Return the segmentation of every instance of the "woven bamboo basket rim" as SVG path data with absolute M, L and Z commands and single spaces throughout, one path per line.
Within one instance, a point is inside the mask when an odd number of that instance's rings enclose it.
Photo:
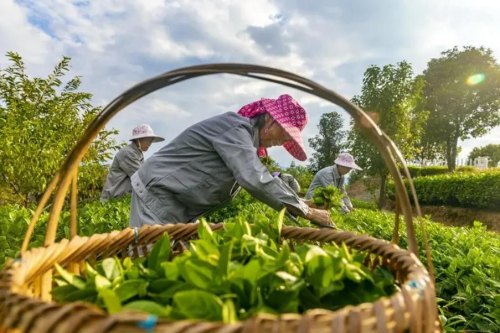
M 336 311 L 318 309 L 310 310 L 303 314 L 263 315 L 229 325 L 218 322 L 154 320 L 153 324 L 155 332 L 336 332 L 402 332 L 409 329 L 413 332 L 435 332 L 439 330 L 434 303 L 434 287 L 427 271 L 413 254 L 389 242 L 350 232 L 284 226 L 281 237 L 291 240 L 341 243 L 375 256 L 394 273 L 400 287 L 393 295 L 380 298 L 374 302 L 345 307 Z M 130 313 L 110 315 L 92 305 L 79 302 L 64 304 L 51 303 L 34 297 L 30 286 L 36 283 L 36 278 L 53 268 L 56 263 L 63 266 L 114 256 L 129 256 L 131 249 L 136 254 L 148 252 L 148 245 L 153 243 L 166 231 L 174 241 L 189 239 L 197 234 L 197 223 L 145 226 L 138 231 L 130 228 L 105 234 L 97 234 L 90 237 L 76 237 L 71 240 L 64 240 L 44 248 L 37 248 L 23 253 L 19 259 L 10 263 L 0 276 L 1 326 L 6 327 L 16 327 L 25 332 L 64 332 L 69 326 L 73 332 L 129 332 L 140 331 L 150 316 L 139 313 Z M 222 228 L 221 224 L 209 225 L 215 230 Z
M 400 325 L 409 315 L 410 329 L 415 332 L 430 332 L 434 330 L 437 319 L 437 312 L 432 274 L 432 264 L 423 219 L 420 218 L 430 275 L 414 254 L 419 254 L 410 199 L 401 175 L 401 170 L 409 182 L 410 193 L 413 197 L 417 216 L 422 216 L 411 178 L 402 155 L 394 143 L 363 110 L 337 93 L 301 76 L 271 67 L 243 64 L 209 64 L 176 69 L 144 81 L 129 89 L 109 103 L 91 123 L 48 185 L 33 215 L 21 248 L 21 261 L 14 262 L 0 274 L 0 323 L 7 328 L 19 328 L 23 331 L 40 332 L 50 324 L 69 330 L 84 324 L 92 328 L 91 332 L 112 332 L 118 317 L 87 310 L 87 306 L 80 303 L 73 303 L 62 307 L 50 302 L 52 285 L 52 260 L 64 262 L 70 258 L 74 262 L 88 258 L 90 251 L 110 249 L 109 239 L 121 245 L 130 244 L 130 229 L 86 237 L 77 237 L 77 182 L 78 168 L 91 143 L 113 116 L 135 101 L 159 89 L 202 76 L 217 74 L 232 74 L 276 83 L 309 93 L 340 106 L 352 116 L 357 127 L 363 129 L 378 149 L 394 181 L 398 211 L 396 215 L 394 236 L 399 229 L 399 212 L 404 218 L 409 248 L 412 253 L 400 249 L 413 259 L 417 268 L 409 281 L 414 281 L 421 291 L 417 293 L 404 283 L 397 299 L 365 304 L 358 307 L 347 307 L 337 312 L 348 315 L 347 323 L 361 323 L 365 319 L 376 325 L 376 332 L 402 332 Z M 295 315 L 277 317 L 267 316 L 254 318 L 251 325 L 246 323 L 241 329 L 234 326 L 217 323 L 177 322 L 170 324 L 168 332 L 282 332 L 286 331 L 309 332 L 309 328 L 321 323 L 326 317 L 325 332 L 343 331 L 356 332 L 370 332 L 366 328 L 356 324 L 346 327 L 346 321 L 340 320 L 331 321 L 329 315 L 319 315 L 320 311 L 310 315 Z M 28 251 L 33 230 L 48 202 L 52 197 L 52 202 L 45 238 L 45 247 Z M 70 235 L 74 240 L 55 243 L 56 232 L 65 198 L 70 192 Z M 287 227 L 282 230 L 298 236 L 305 232 L 317 235 L 339 235 L 344 234 L 325 230 L 302 229 Z M 156 238 L 150 231 L 161 232 L 163 226 L 140 230 L 138 237 L 146 242 L 147 237 Z M 126 317 L 120 323 L 133 322 L 125 331 L 138 330 L 136 321 Z M 389 326 L 386 313 L 398 318 L 397 325 Z M 50 321 L 39 320 L 48 318 L 48 313 L 55 313 L 56 317 Z M 32 280 L 18 279 L 28 273 L 32 274 Z M 370 243 L 364 236 L 353 235 L 361 240 Z M 345 242 L 349 246 L 357 246 L 357 242 Z M 164 226 L 165 230 L 173 231 L 172 226 Z M 377 255 L 387 256 L 383 251 Z M 71 322 L 66 317 L 73 318 Z

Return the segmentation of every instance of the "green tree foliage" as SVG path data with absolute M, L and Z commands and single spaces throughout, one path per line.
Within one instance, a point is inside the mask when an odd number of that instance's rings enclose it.
M 473 149 L 469 155 L 468 159 L 473 160 L 478 157 L 484 156 L 485 157 L 489 157 L 489 160 L 488 165 L 491 167 L 495 167 L 500 160 L 500 144 L 491 144 L 481 147 L 476 147 Z
M 381 68 L 377 66 L 371 66 L 365 71 L 361 95 L 353 97 L 353 101 L 369 113 L 385 133 L 391 137 L 406 158 L 414 156 L 417 144 L 420 140 L 422 128 L 426 115 L 421 109 L 421 101 L 423 82 L 420 77 L 414 78 L 412 68 L 409 63 L 403 61 L 395 65 L 387 65 Z M 388 170 L 378 150 L 367 138 L 361 129 L 353 127 L 349 135 L 350 149 L 360 165 L 364 168 L 365 172 L 371 175 L 377 175 L 381 178 L 379 200 L 379 207 L 383 206 L 385 202 L 386 183 L 388 174 Z
M 346 131 L 342 131 L 343 123 L 340 114 L 334 112 L 322 114 L 318 127 L 320 133 L 309 140 L 309 144 L 315 151 L 310 159 L 311 165 L 311 169 L 315 172 L 325 167 L 332 165 L 334 160 L 339 153 L 345 146 L 345 141 Z
M 468 46 L 460 50 L 456 47 L 442 53 L 440 58 L 430 60 L 424 73 L 426 84 L 424 91 L 425 101 L 425 109 L 430 111 L 427 135 L 435 142 L 445 145 L 447 164 L 451 172 L 455 169 L 458 141 L 476 137 L 486 134 L 490 129 L 500 124 L 500 67 L 489 49 Z
M 420 139 L 416 144 L 416 153 L 415 157 L 422 163 L 425 161 L 442 160 L 446 159 L 446 143 L 436 140 L 436 135 L 440 129 L 436 127 L 436 124 L 428 121 L 425 121 Z M 426 112 L 426 118 L 427 120 L 429 111 L 423 111 Z M 423 99 L 421 104 L 424 104 Z
M 63 78 L 69 69 L 70 58 L 64 57 L 55 67 L 52 73 L 45 78 L 31 78 L 26 74 L 23 59 L 16 53 L 10 52 L 6 54 L 11 65 L 0 69 L 0 134 L 3 143 L 0 152 L 0 189 L 11 194 L 8 199 L 26 206 L 38 200 L 45 187 L 86 128 L 101 109 L 91 106 L 91 94 L 77 91 L 81 82 L 79 77 L 75 77 L 64 83 Z M 111 158 L 112 149 L 117 147 L 111 136 L 118 132 L 113 131 L 101 131 L 83 161 L 79 175 L 80 193 L 82 197 L 93 197 L 100 191 L 106 171 L 103 163 Z

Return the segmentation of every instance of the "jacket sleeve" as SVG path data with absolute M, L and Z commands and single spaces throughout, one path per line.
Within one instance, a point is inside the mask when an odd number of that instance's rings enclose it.
M 134 152 L 135 151 L 126 150 L 122 156 L 120 156 L 119 163 L 120 168 L 130 177 L 137 171 L 142 164 L 143 162 L 143 158 L 140 153 Z
M 249 128 L 241 125 L 235 127 L 219 136 L 213 138 L 212 143 L 214 148 L 226 165 L 232 172 L 234 177 L 240 186 L 246 189 L 251 195 L 275 209 L 279 210 L 286 207 L 294 213 L 300 213 L 305 216 L 308 212 L 308 207 L 287 185 L 278 178 L 274 178 L 260 161 L 257 156 L 257 151 L 252 142 L 252 134 Z

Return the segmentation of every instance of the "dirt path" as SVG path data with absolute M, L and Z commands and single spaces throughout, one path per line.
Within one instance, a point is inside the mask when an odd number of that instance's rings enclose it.
M 490 231 L 500 232 L 500 211 L 495 211 L 456 207 L 446 206 L 436 206 L 426 205 L 421 207 L 422 213 L 425 215 L 430 215 L 432 220 L 448 225 L 455 226 L 471 226 L 474 221 L 481 221 Z M 375 194 L 378 194 L 378 180 L 373 178 L 369 179 L 358 180 L 349 186 L 348 191 L 349 197 L 365 201 L 375 201 L 376 199 Z M 385 209 L 392 210 L 394 209 L 394 203 L 389 201 Z
M 422 214 L 426 215 L 430 215 L 432 220 L 440 222 L 447 225 L 458 226 L 471 226 L 474 221 L 481 221 L 490 231 L 500 232 L 500 212 L 456 207 L 444 206 L 429 206 L 421 206 Z

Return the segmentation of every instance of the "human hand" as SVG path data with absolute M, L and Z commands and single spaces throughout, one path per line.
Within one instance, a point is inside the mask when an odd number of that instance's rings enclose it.
M 328 210 L 317 209 L 313 208 L 309 208 L 309 211 L 305 218 L 309 220 L 312 223 L 320 227 L 323 227 L 336 229 L 335 225 L 331 219 L 330 214 Z

